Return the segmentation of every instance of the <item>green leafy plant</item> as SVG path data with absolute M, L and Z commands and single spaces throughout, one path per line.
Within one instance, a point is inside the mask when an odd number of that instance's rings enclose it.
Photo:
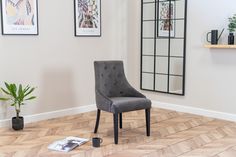
M 9 84 L 5 82 L 6 89 L 1 88 L 1 89 L 6 95 L 6 97 L 4 97 L 0 98 L 0 100 L 5 101 L 9 101 L 12 107 L 13 106 L 14 106 L 16 111 L 16 117 L 19 118 L 19 114 L 21 110 L 21 105 L 24 105 L 25 103 L 25 101 L 31 100 L 36 98 L 36 96 L 30 96 L 35 89 L 34 87 L 30 87 L 28 84 L 26 87 L 23 87 L 20 83 L 19 85 L 13 84 Z
M 229 20 L 228 29 L 230 33 L 231 33 L 235 32 L 236 28 L 236 15 L 235 13 L 232 17 L 228 18 Z

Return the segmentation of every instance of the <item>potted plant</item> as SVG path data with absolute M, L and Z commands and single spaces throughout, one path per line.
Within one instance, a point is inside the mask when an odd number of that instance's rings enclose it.
M 229 30 L 228 43 L 229 45 L 233 45 L 234 43 L 234 33 L 236 29 L 236 14 L 235 14 L 231 17 L 227 19 L 229 19 L 228 30 Z
M 0 100 L 5 101 L 9 101 L 10 105 L 15 107 L 16 113 L 16 117 L 13 117 L 12 120 L 12 128 L 15 130 L 22 130 L 24 127 L 24 118 L 19 115 L 21 110 L 21 106 L 25 104 L 25 101 L 31 100 L 37 98 L 34 96 L 30 96 L 35 89 L 34 87 L 31 87 L 28 85 L 24 87 L 20 84 L 19 85 L 13 84 L 9 84 L 5 82 L 6 89 L 1 88 L 1 89 L 6 95 L 6 97 L 4 97 L 0 98 Z

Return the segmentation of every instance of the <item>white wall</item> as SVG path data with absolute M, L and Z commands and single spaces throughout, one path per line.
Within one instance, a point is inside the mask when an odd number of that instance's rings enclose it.
M 227 28 L 228 18 L 230 16 L 236 12 L 235 8 L 236 2 L 235 0 L 228 0 L 223 2 L 222 0 L 188 0 L 187 37 L 186 66 L 186 94 L 184 97 L 143 91 L 143 93 L 153 100 L 187 106 L 236 114 L 236 101 L 235 97 L 236 81 L 236 50 L 222 49 L 210 49 L 204 48 L 204 44 L 206 43 L 205 38 L 206 33 L 212 29 L 218 29 Z M 128 30 L 128 70 L 129 78 L 134 85 L 138 88 L 140 87 L 140 11 L 140 1 L 134 0 L 129 0 L 128 4 L 130 8 L 128 13 L 129 17 L 128 23 L 129 27 Z M 223 43 L 227 43 L 227 31 L 226 29 L 221 42 Z
M 126 54 L 126 24 L 124 21 L 126 7 L 125 0 L 114 1 L 108 0 L 102 0 L 102 37 L 74 37 L 74 20 L 73 1 L 63 0 L 39 0 L 39 36 L 4 36 L 0 35 L 0 83 L 3 87 L 3 81 L 27 84 L 37 87 L 36 94 L 38 98 L 22 108 L 22 115 L 29 115 L 86 105 L 95 104 L 94 87 L 94 81 L 93 60 L 116 59 L 124 59 L 124 54 Z M 0 116 L 1 120 L 15 115 L 15 110 L 9 106 L 7 116 Z
M 27 115 L 92 104 L 95 102 L 94 95 L 94 84 L 93 61 L 104 59 L 123 59 L 127 67 L 128 75 L 128 79 L 136 88 L 140 88 L 140 16 L 141 2 L 137 0 L 122 0 L 116 1 L 106 0 L 102 0 L 102 37 L 96 38 L 74 37 L 74 28 L 73 1 L 63 0 L 59 3 L 55 0 L 39 0 L 39 36 L 4 36 L 0 35 L 0 84 L 3 85 L 3 81 L 13 82 L 33 85 L 38 87 L 35 94 L 38 96 L 37 100 L 31 102 L 23 108 L 22 115 Z M 153 100 L 193 107 L 197 107 L 207 109 L 236 114 L 236 101 L 235 97 L 236 81 L 236 54 L 235 50 L 212 50 L 202 47 L 205 43 L 205 36 L 208 31 L 212 29 L 221 29 L 227 25 L 227 18 L 235 12 L 236 1 L 230 0 L 225 3 L 220 0 L 210 0 L 206 1 L 202 0 L 188 0 L 187 50 L 186 63 L 186 93 L 185 97 L 141 91 Z M 7 116 L 0 116 L 1 120 L 15 115 L 14 110 L 9 106 Z M 227 33 L 225 33 L 222 42 L 227 42 Z

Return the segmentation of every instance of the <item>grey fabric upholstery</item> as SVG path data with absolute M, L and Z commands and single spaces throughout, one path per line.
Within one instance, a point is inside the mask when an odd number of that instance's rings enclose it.
M 111 110 L 114 114 L 116 112 L 120 113 L 125 112 L 138 110 L 151 108 L 151 101 L 145 98 L 133 97 L 112 97 L 111 99 L 112 103 Z
M 101 110 L 102 110 L 114 113 L 119 113 L 137 110 L 151 108 L 151 101 L 149 100 L 142 94 L 133 88 L 128 82 L 126 78 L 124 73 L 123 62 L 121 61 L 96 61 L 94 62 L 95 74 L 95 80 L 96 100 L 97 108 Z

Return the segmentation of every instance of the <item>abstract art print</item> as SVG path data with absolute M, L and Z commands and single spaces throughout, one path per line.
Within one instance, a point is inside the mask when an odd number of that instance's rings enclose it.
M 101 0 L 74 0 L 75 22 L 75 36 L 101 36 Z
M 37 0 L 1 0 L 1 5 L 2 25 L 2 34 L 5 35 L 38 35 L 38 19 L 37 10 L 38 12 L 37 4 Z
M 159 1 L 159 6 L 158 23 L 158 37 L 175 37 L 175 2 L 173 1 Z

